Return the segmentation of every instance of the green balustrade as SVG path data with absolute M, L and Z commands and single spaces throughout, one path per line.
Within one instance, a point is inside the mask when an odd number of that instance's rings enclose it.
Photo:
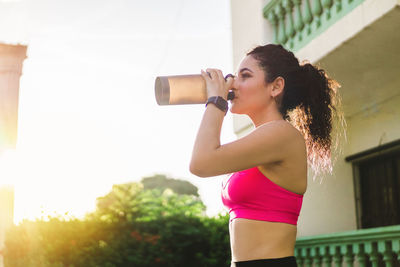
M 339 267 L 344 266 L 349 267 L 357 265 L 361 267 L 371 266 L 374 267 L 384 266 L 389 267 L 395 267 L 400 266 L 400 225 L 390 226 L 350 231 L 316 236 L 301 237 L 296 240 L 295 253 L 297 263 L 299 267 L 324 266 L 328 266 Z
M 263 13 L 265 18 L 270 22 L 274 29 L 273 43 L 278 43 L 293 51 L 297 51 L 309 43 L 313 39 L 323 32 L 341 18 L 366 0 L 271 0 L 264 8 Z

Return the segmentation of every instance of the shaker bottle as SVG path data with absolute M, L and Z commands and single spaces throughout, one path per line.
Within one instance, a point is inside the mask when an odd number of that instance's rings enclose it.
M 156 77 L 155 84 L 155 92 L 156 100 L 159 105 L 168 105 L 191 104 L 204 104 L 207 100 L 207 96 L 206 83 L 203 77 L 199 74 L 193 74 L 191 75 L 161 76 Z M 232 100 L 234 98 L 234 94 L 231 90 L 228 94 L 228 100 Z M 233 77 L 233 74 L 228 74 L 225 79 L 230 76 Z

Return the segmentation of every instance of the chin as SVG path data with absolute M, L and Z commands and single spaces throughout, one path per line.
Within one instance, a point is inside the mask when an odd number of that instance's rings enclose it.
M 233 114 L 245 114 L 244 112 L 240 110 L 238 106 L 234 104 L 232 104 L 232 106 L 230 108 L 230 112 Z

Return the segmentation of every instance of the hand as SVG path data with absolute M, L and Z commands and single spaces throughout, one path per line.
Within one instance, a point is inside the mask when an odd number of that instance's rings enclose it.
M 233 82 L 234 80 L 232 76 L 228 77 L 226 81 L 225 80 L 221 70 L 215 69 L 206 69 L 206 72 L 202 70 L 201 69 L 201 74 L 204 79 L 205 79 L 207 88 L 207 98 L 211 97 L 212 96 L 220 96 L 227 100 L 228 93 L 231 88 L 232 88 Z

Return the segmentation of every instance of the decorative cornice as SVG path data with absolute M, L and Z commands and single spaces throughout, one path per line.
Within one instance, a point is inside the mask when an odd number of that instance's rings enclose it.
M 27 46 L 23 45 L 13 45 L 0 43 L 0 55 L 5 56 L 3 55 L 7 55 L 17 57 L 23 59 L 27 58 L 26 57 Z

